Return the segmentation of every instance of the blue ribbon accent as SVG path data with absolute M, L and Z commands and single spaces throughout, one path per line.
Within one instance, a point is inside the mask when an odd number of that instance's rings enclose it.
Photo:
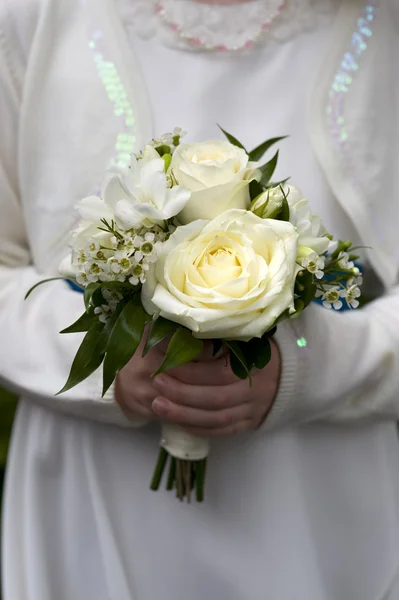
M 84 293 L 84 289 L 83 289 L 74 282 L 71 280 L 66 280 L 66 282 L 70 288 L 74 291 L 82 294 Z

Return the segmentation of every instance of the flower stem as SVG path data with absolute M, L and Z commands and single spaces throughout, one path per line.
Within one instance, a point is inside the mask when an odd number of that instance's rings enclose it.
M 151 484 L 151 490 L 156 491 L 159 489 L 160 484 L 165 468 L 166 463 L 168 458 L 168 453 L 164 448 L 160 448 L 160 453 L 159 451 L 158 459 Z
M 177 498 L 181 501 L 183 501 L 184 497 L 184 484 L 183 465 L 184 461 L 180 459 L 176 459 L 176 494 Z
M 173 490 L 173 489 L 175 483 L 176 475 L 176 458 L 172 457 L 171 458 L 168 477 L 167 486 L 167 490 L 169 491 Z
M 204 487 L 205 477 L 206 459 L 204 459 L 196 462 L 196 498 L 197 502 L 203 502 L 204 498 Z

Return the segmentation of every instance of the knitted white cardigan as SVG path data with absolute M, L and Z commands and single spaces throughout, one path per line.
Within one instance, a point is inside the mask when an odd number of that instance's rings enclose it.
M 60 282 L 41 288 L 24 304 L 23 293 L 46 274 L 54 274 L 66 247 L 75 201 L 90 192 L 101 176 L 115 150 L 116 137 L 125 115 L 115 114 L 103 83 L 110 67 L 126 93 L 127 105 L 132 106 L 134 118 L 122 124 L 138 149 L 152 134 L 146 91 L 110 0 L 0 0 L 0 381 L 24 396 L 54 409 L 92 419 L 128 425 L 113 402 L 100 402 L 100 381 L 97 375 L 61 397 L 54 398 L 54 392 L 62 386 L 79 342 L 79 336 L 58 336 L 58 332 L 81 313 L 81 298 Z M 284 362 L 280 392 L 265 427 L 316 420 L 398 419 L 399 413 L 399 289 L 396 285 L 399 253 L 396 232 L 398 227 L 399 87 L 395 70 L 399 36 L 399 7 L 394 0 L 377 0 L 372 36 L 362 33 L 368 47 L 361 46 L 358 72 L 353 68 L 353 80 L 342 95 L 331 88 L 345 54 L 350 53 L 353 31 L 365 31 L 368 22 L 359 21 L 367 12 L 366 0 L 346 0 L 337 18 L 336 31 L 315 88 L 310 114 L 310 124 L 315 149 L 335 195 L 355 225 L 364 244 L 372 247 L 368 259 L 385 284 L 386 294 L 362 311 L 335 315 L 314 305 L 295 323 L 282 326 L 277 334 Z M 296 344 L 296 337 L 307 338 L 307 349 L 301 352 Z

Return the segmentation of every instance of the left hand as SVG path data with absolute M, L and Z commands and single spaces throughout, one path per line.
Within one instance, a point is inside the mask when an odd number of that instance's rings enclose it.
M 154 386 L 160 393 L 152 404 L 152 409 L 161 420 L 179 425 L 192 434 L 205 438 L 229 436 L 258 428 L 265 419 L 277 394 L 279 384 L 281 365 L 280 353 L 276 342 L 272 340 L 272 357 L 270 363 L 262 370 L 255 370 L 252 374 L 252 388 L 247 380 L 240 380 L 233 373 L 225 357 L 192 362 L 160 375 L 154 379 Z

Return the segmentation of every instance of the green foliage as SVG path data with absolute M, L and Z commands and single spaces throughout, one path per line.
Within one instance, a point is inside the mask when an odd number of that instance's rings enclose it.
M 101 283 L 89 283 L 85 289 L 84 292 L 84 302 L 86 310 L 87 311 L 88 311 L 91 304 L 92 298 L 95 291 L 101 288 Z
M 143 357 L 155 346 L 168 336 L 169 334 L 173 333 L 180 328 L 180 325 L 176 323 L 163 318 L 164 317 L 158 317 L 152 324 L 143 352 Z
M 166 155 L 165 153 L 162 157 L 164 161 L 164 170 L 166 174 L 170 166 L 172 159 L 172 155 L 168 153 Z
M 87 312 L 83 313 L 83 315 L 74 323 L 70 326 L 60 332 L 62 334 L 82 332 L 87 332 L 98 319 L 94 312 L 94 307 L 90 307 Z
M 251 385 L 251 372 L 253 368 L 262 369 L 271 361 L 271 350 L 270 337 L 275 333 L 275 328 L 260 338 L 254 338 L 248 342 L 234 341 L 226 341 L 225 344 L 229 349 L 230 353 L 230 361 L 231 367 L 236 376 L 242 379 L 249 379 Z
M 278 162 L 279 152 L 278 150 L 275 155 L 264 165 L 260 167 L 261 175 L 261 180 L 260 182 L 263 187 L 267 186 L 271 179 L 275 171 Z
M 284 197 L 280 213 L 278 215 L 278 220 L 284 221 L 288 222 L 290 218 L 290 212 L 289 205 L 287 200 L 287 196 L 283 193 Z
M 231 144 L 232 144 L 242 149 L 246 152 L 247 152 L 244 146 L 233 136 L 218 125 L 219 128 Z
M 226 341 L 225 344 L 229 349 L 230 353 L 230 364 L 233 371 L 236 376 L 241 379 L 247 379 L 247 378 L 251 381 L 250 369 L 248 368 L 248 364 L 246 358 L 243 353 L 239 342 L 233 341 Z
M 304 271 L 299 272 L 296 279 L 295 288 L 295 293 L 298 298 L 295 303 L 295 307 L 297 311 L 294 316 L 298 316 L 310 303 L 314 299 L 316 292 L 316 286 L 313 275 L 307 271 L 303 270 Z
M 63 388 L 59 391 L 57 395 L 65 392 L 79 384 L 92 374 L 101 364 L 104 358 L 104 354 L 102 346 L 99 342 L 100 336 L 104 328 L 104 324 L 97 321 L 87 332 L 82 342 L 74 359 L 67 382 Z
M 123 308 L 116 320 L 109 337 L 106 348 L 106 353 L 104 361 L 103 378 L 103 396 L 113 382 L 117 374 L 129 361 L 135 353 L 141 341 L 148 316 L 141 304 L 134 299 L 130 299 Z
M 260 160 L 270 147 L 283 140 L 289 136 L 283 136 L 281 137 L 273 138 L 264 142 L 258 146 L 249 153 L 249 159 L 256 162 Z
M 172 368 L 182 365 L 195 359 L 201 352 L 203 348 L 203 342 L 192 335 L 191 331 L 184 328 L 180 328 L 175 332 L 170 341 L 168 347 L 164 360 L 160 367 L 154 374 L 154 376 Z

